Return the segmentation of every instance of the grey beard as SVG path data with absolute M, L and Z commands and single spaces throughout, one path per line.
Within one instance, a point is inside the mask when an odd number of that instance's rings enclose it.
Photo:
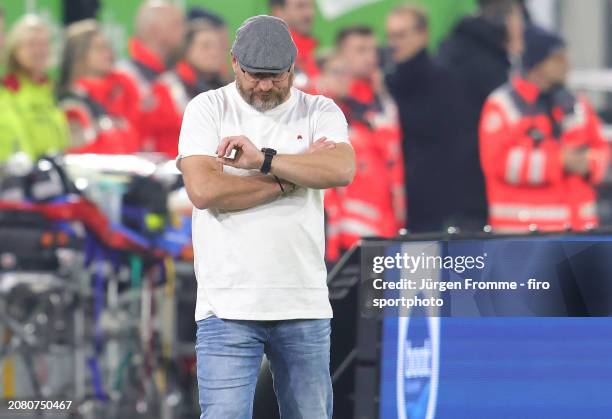
M 282 103 L 282 98 L 276 95 L 271 95 L 270 99 L 264 100 L 259 98 L 254 95 L 251 95 L 250 100 L 246 100 L 251 106 L 260 112 L 268 111 L 276 107 Z
M 283 103 L 287 96 L 289 92 L 290 88 L 286 92 L 281 92 L 280 94 L 276 94 L 272 93 L 268 99 L 262 99 L 258 97 L 253 93 L 249 94 L 243 88 L 240 80 L 236 79 L 237 88 L 240 94 L 245 101 L 255 109 L 260 112 L 264 112 L 273 109 Z M 282 93 L 286 94 L 283 98 Z

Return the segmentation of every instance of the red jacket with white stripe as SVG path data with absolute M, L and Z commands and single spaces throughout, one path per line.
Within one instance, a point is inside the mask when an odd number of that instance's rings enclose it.
M 347 187 L 327 189 L 325 193 L 326 235 L 326 260 L 336 261 L 343 251 L 351 247 L 363 237 L 393 237 L 405 223 L 404 167 L 397 111 L 390 99 L 377 96 L 370 85 L 363 82 L 360 86 L 360 92 L 365 94 L 343 99 L 335 99 L 337 103 L 346 115 L 349 126 L 349 139 L 355 151 L 356 161 L 356 172 L 352 183 Z M 320 92 L 311 91 L 316 94 Z
M 340 201 L 341 217 L 339 224 L 340 241 L 342 248 L 349 248 L 362 237 L 390 237 L 394 236 L 398 228 L 392 204 L 392 184 L 387 160 L 384 154 L 385 143 L 369 127 L 353 121 L 349 129 L 349 138 L 355 151 L 356 161 L 356 172 L 352 183 L 348 186 L 337 190 Z
M 139 151 L 140 146 L 138 133 L 131 124 L 129 103 L 133 100 L 134 92 L 130 90 L 130 86 L 119 74 L 112 72 L 105 76 L 98 78 L 82 78 L 75 81 L 70 90 L 61 96 L 59 104 L 64 111 L 71 126 L 78 127 L 80 134 L 78 140 L 82 142 L 72 146 L 68 151 L 74 153 L 120 154 L 131 154 Z
M 381 105 L 381 109 L 364 107 L 354 102 L 352 108 L 348 110 L 349 138 L 355 151 L 356 161 L 356 172 L 352 183 L 346 187 L 336 189 L 340 209 L 336 227 L 331 229 L 338 234 L 340 247 L 349 248 L 363 237 L 393 237 L 404 224 L 403 218 L 405 211 L 403 179 L 403 161 L 401 149 L 401 136 L 394 107 L 387 108 Z
M 540 231 L 583 230 L 596 227 L 598 223 L 595 186 L 605 176 L 609 159 L 609 147 L 602 133 L 601 125 L 593 109 L 584 98 L 577 98 L 563 88 L 544 96 L 535 84 L 518 77 L 492 93 L 484 105 L 480 125 L 480 143 L 481 161 L 486 181 L 489 210 L 489 222 L 495 232 L 519 233 L 536 230 Z M 589 172 L 585 177 L 564 170 L 562 151 L 565 147 L 588 150 Z

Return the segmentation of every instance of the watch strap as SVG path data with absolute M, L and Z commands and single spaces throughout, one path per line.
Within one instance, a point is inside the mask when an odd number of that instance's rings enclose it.
M 261 150 L 264 154 L 264 161 L 260 169 L 261 172 L 265 174 L 269 173 L 271 166 L 272 159 L 276 154 L 276 150 L 269 148 L 262 148 L 262 150 Z

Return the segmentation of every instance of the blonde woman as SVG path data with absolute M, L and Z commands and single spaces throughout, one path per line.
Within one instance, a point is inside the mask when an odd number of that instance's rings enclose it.
M 23 138 L 13 138 L 10 142 L 12 146 L 19 147 L 34 159 L 43 154 L 62 151 L 68 145 L 69 135 L 65 117 L 55 102 L 53 85 L 47 75 L 51 57 L 51 29 L 40 17 L 33 15 L 26 15 L 14 24 L 6 39 L 6 53 L 7 73 L 3 80 L 3 91 L 0 97 L 1 106 L 11 113 L 11 125 L 20 126 Z
M 138 99 L 137 93 L 125 76 L 113 70 L 115 58 L 109 41 L 96 20 L 89 19 L 70 24 L 66 30 L 65 42 L 59 86 L 60 104 L 68 119 L 72 140 L 70 151 L 84 153 L 115 154 L 130 154 L 138 151 L 140 146 L 138 134 L 130 121 L 137 109 Z

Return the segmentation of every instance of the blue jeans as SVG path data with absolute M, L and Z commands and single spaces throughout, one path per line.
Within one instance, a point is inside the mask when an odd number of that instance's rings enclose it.
M 332 419 L 332 387 L 330 373 L 330 319 L 306 319 L 267 321 L 229 320 L 212 316 L 197 322 L 196 348 L 199 401 L 202 413 L 199 419 L 251 419 L 253 414 L 253 399 L 263 354 L 267 356 L 272 374 L 274 390 L 276 394 L 282 419 Z

